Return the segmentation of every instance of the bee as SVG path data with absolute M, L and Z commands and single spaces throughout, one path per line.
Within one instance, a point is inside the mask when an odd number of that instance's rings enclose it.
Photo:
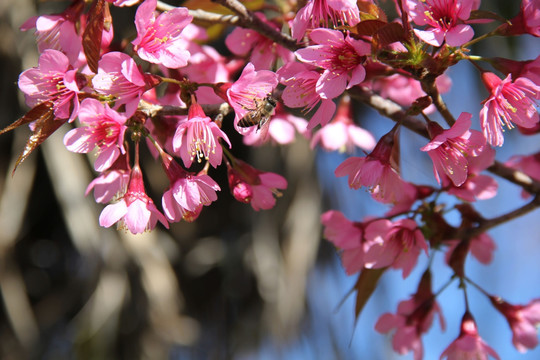
M 245 128 L 257 125 L 257 130 L 260 130 L 267 122 L 272 115 L 277 104 L 276 100 L 270 95 L 269 95 L 262 99 L 254 99 L 255 105 L 255 109 L 247 109 L 248 111 L 245 116 L 238 121 L 238 126 Z

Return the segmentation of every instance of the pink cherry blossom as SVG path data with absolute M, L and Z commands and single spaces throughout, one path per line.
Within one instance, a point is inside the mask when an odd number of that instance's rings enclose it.
M 164 212 L 169 221 L 176 222 L 182 219 L 190 222 L 195 220 L 199 214 L 203 206 L 209 205 L 217 199 L 216 191 L 220 191 L 219 185 L 209 176 L 205 174 L 198 175 L 187 172 L 181 168 L 171 156 L 161 151 L 162 165 L 170 181 L 170 186 L 164 193 L 162 199 L 162 204 Z
M 360 22 L 360 16 L 356 1 L 352 0 L 308 0 L 305 6 L 299 10 L 290 25 L 292 35 L 295 40 L 301 40 L 308 29 L 313 29 L 321 27 L 331 27 L 328 25 L 341 26 L 346 25 L 353 26 Z
M 267 37 L 254 30 L 237 27 L 225 38 L 225 44 L 232 53 L 239 56 L 245 56 L 250 55 L 249 61 L 254 65 L 255 70 L 270 69 L 277 59 L 280 58 L 287 62 L 294 61 L 294 54 L 289 50 L 271 40 Z M 265 19 L 264 14 L 257 12 L 255 15 L 274 29 L 279 30 L 278 26 Z
M 349 157 L 335 169 L 335 174 L 337 177 L 348 176 L 348 182 L 350 187 L 354 189 L 358 189 L 363 186 L 369 189 L 376 200 L 385 203 L 397 203 L 404 199 L 410 199 L 410 194 L 415 193 L 414 187 L 410 184 L 401 179 L 400 174 L 391 166 L 391 159 L 392 149 L 394 145 L 394 131 L 391 131 L 380 139 L 372 152 L 364 157 Z
M 316 132 L 313 137 L 311 143 L 311 148 L 314 148 L 319 143 L 323 149 L 328 151 L 353 152 L 355 145 L 365 150 L 370 151 L 376 146 L 376 141 L 373 135 L 368 131 L 354 124 L 350 100 L 342 100 L 339 106 L 336 115 L 331 122 Z
M 510 167 L 521 171 L 536 181 L 540 181 L 540 153 L 536 153 L 534 154 L 525 156 L 521 155 L 517 155 L 510 158 L 505 164 Z M 523 190 L 521 196 L 525 199 L 530 197 L 532 195 Z
M 127 7 L 132 6 L 140 2 L 140 0 L 105 0 L 110 3 L 111 3 L 116 6 L 121 7 Z
M 248 63 L 243 70 L 238 80 L 232 84 L 226 93 L 229 103 L 233 108 L 235 112 L 234 126 L 239 133 L 244 134 L 253 131 L 251 128 L 244 128 L 238 127 L 238 121 L 244 117 L 248 112 L 256 109 L 256 101 L 262 101 L 272 93 L 278 82 L 277 76 L 274 72 L 267 70 L 256 71 L 253 63 Z
M 538 344 L 538 331 L 537 329 L 540 324 L 540 299 L 533 299 L 526 305 L 512 305 L 495 296 L 489 296 L 490 300 L 497 310 L 503 314 L 507 320 L 512 330 L 512 341 L 517 350 L 523 353 L 530 349 L 534 349 Z
M 169 227 L 168 222 L 161 212 L 157 209 L 152 200 L 145 192 L 142 173 L 138 165 L 135 165 L 132 170 L 127 191 L 119 201 L 105 207 L 100 215 L 99 220 L 100 225 L 104 227 L 109 227 L 118 222 L 118 228 L 127 228 L 131 233 L 136 234 L 143 233 L 144 231 L 153 229 L 156 225 L 158 220 L 167 228 Z
M 428 247 L 423 235 L 415 221 L 408 219 L 403 219 L 392 222 L 386 219 L 380 219 L 370 222 L 365 228 L 365 237 L 369 247 L 365 257 L 366 268 L 382 268 L 390 266 L 394 268 L 403 270 L 402 274 L 404 279 L 408 276 L 415 266 L 419 255 L 422 250 L 428 255 Z
M 222 158 L 222 149 L 219 140 L 221 138 L 231 147 L 230 142 L 226 134 L 208 117 L 204 113 L 201 107 L 198 103 L 194 102 L 189 109 L 188 120 L 179 123 L 173 138 L 173 145 L 174 151 L 180 154 L 185 166 L 189 168 L 196 157 L 199 163 L 204 159 L 210 162 L 212 166 L 216 167 L 221 164 Z
M 280 196 L 281 194 L 277 189 L 284 189 L 288 186 L 286 179 L 277 174 L 269 172 L 263 172 L 238 159 L 234 159 L 234 165 L 228 164 L 228 178 L 231 191 L 236 200 L 246 203 L 250 203 L 254 210 L 266 209 L 270 209 L 274 207 L 276 201 L 275 196 Z
M 460 186 L 467 180 L 468 172 L 468 157 L 472 157 L 477 156 L 479 151 L 485 144 L 485 139 L 480 132 L 474 130 L 470 130 L 472 115 L 464 112 L 460 114 L 454 125 L 449 129 L 445 130 L 438 124 L 430 121 L 428 124 L 428 130 L 432 139 L 428 144 L 421 148 L 421 150 L 427 152 L 433 162 L 435 177 L 440 184 L 443 174 L 449 177 L 455 186 Z
M 470 16 L 471 10 L 475 10 L 480 2 L 472 0 L 406 0 L 406 7 L 409 15 L 416 24 L 422 26 L 426 25 L 426 29 L 422 30 L 414 29 L 415 33 L 420 39 L 433 46 L 441 46 L 445 40 L 449 46 L 460 46 L 472 39 L 474 32 L 471 26 L 464 23 Z
M 99 93 L 112 96 L 114 98 L 116 106 L 125 104 L 127 115 L 132 115 L 137 108 L 141 97 L 145 92 L 159 83 L 159 79 L 151 74 L 143 74 L 135 62 L 129 55 L 119 52 L 110 52 L 103 55 L 98 64 L 98 73 L 93 77 L 92 82 L 94 89 Z
M 25 95 L 26 102 L 28 106 L 33 107 L 41 103 L 52 100 L 55 118 L 72 120 L 77 116 L 79 105 L 78 97 L 79 87 L 77 83 L 78 79 L 76 71 L 71 69 L 67 56 L 58 50 L 46 49 L 41 55 L 39 59 L 38 67 L 29 69 L 20 74 L 18 84 L 20 89 Z
M 460 336 L 450 344 L 443 352 L 440 357 L 440 360 L 445 358 L 448 360 L 460 360 L 467 359 L 488 360 L 489 355 L 498 360 L 500 360 L 498 355 L 490 346 L 485 343 L 478 333 L 477 327 L 473 317 L 469 312 L 466 312 L 462 319 Z
M 492 238 L 486 233 L 483 233 L 479 235 L 470 239 L 469 244 L 469 250 L 472 256 L 478 260 L 482 264 L 487 265 L 491 263 L 493 258 L 494 252 L 496 248 L 496 245 Z M 444 243 L 449 244 L 449 247 L 445 254 L 445 260 L 448 265 L 452 254 L 460 242 L 462 240 L 450 240 Z
M 503 131 L 504 126 L 510 129 L 513 128 L 513 124 L 526 128 L 531 128 L 537 125 L 539 117 L 536 107 L 538 105 L 537 100 L 540 99 L 540 87 L 527 78 L 520 77 L 513 81 L 510 74 L 503 80 L 493 73 L 487 72 L 482 74 L 482 79 L 491 96 L 486 99 L 480 113 L 481 126 L 488 143 L 494 146 L 502 146 L 504 142 Z
M 107 103 L 103 104 L 97 100 L 88 98 L 84 100 L 81 104 L 79 112 L 79 121 L 87 126 L 76 128 L 69 131 L 64 138 L 64 143 L 68 150 L 78 153 L 87 153 L 98 147 L 98 154 L 94 164 L 95 170 L 100 172 L 106 170 L 116 161 L 120 154 L 125 154 L 126 151 L 123 144 L 124 140 L 124 135 L 127 128 L 125 124 L 127 119 L 123 114 L 118 113 L 110 108 Z
M 497 29 L 499 34 L 505 36 L 514 35 L 529 34 L 540 38 L 540 0 L 521 0 L 520 12 L 508 22 L 503 24 Z
M 324 227 L 324 237 L 335 245 L 340 251 L 341 259 L 346 272 L 350 275 L 357 273 L 364 267 L 365 246 L 363 236 L 364 232 L 362 223 L 350 221 L 339 211 L 331 210 L 321 215 L 321 222 Z
M 130 170 L 128 158 L 126 155 L 120 155 L 116 161 L 106 170 L 104 171 L 89 184 L 84 195 L 88 195 L 93 188 L 96 202 L 101 203 L 107 203 L 121 196 L 125 193 L 129 182 L 131 169 Z
M 308 70 L 305 65 L 298 63 L 288 63 L 277 72 L 280 77 L 280 82 L 287 85 L 282 94 L 282 99 L 285 105 L 292 108 L 303 108 L 303 112 L 306 114 L 317 108 L 311 117 L 307 126 L 308 130 L 312 129 L 319 124 L 324 127 L 332 118 L 336 109 L 335 103 L 330 99 L 322 98 L 320 94 L 316 92 L 316 85 L 320 75 L 315 71 Z
M 184 47 L 184 44 L 179 39 L 184 28 L 191 22 L 193 18 L 189 13 L 187 8 L 179 7 L 173 9 L 162 13 L 156 17 L 154 13 L 156 8 L 157 0 L 145 0 L 138 8 L 135 17 L 135 23 L 137 30 L 137 38 L 132 42 L 134 49 L 141 58 L 152 63 L 159 64 L 169 68 L 179 68 L 187 65 L 190 54 Z
M 23 32 L 35 28 L 35 32 L 38 49 L 40 53 L 47 49 L 52 49 L 62 51 L 69 58 L 71 66 L 75 64 L 82 49 L 81 38 L 78 34 L 75 23 L 82 10 L 82 2 L 74 2 L 67 10 L 60 14 L 35 16 L 28 19 L 20 28 Z
M 366 72 L 363 66 L 366 56 L 370 54 L 371 48 L 369 44 L 363 41 L 352 39 L 348 33 L 345 38 L 342 32 L 336 30 L 324 29 L 316 29 L 311 32 L 310 37 L 316 45 L 309 46 L 298 50 L 295 53 L 299 60 L 309 64 L 315 65 L 325 70 L 317 81 L 316 90 L 323 98 L 332 99 L 342 94 L 346 90 L 362 82 L 365 78 Z
M 395 329 L 392 340 L 392 348 L 398 353 L 403 355 L 413 350 L 414 360 L 423 360 L 423 346 L 421 340 L 421 336 L 429 330 L 436 314 L 439 316 L 439 322 L 442 330 L 445 330 L 445 322 L 439 304 L 434 300 L 434 296 L 431 290 L 431 276 L 427 271 L 422 278 L 417 291 L 410 299 L 399 303 L 396 314 L 386 313 L 380 317 L 375 325 L 375 330 L 381 333 L 388 333 Z

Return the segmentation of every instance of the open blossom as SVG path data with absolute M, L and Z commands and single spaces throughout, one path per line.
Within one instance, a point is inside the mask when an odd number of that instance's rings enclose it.
M 150 74 L 143 74 L 135 62 L 129 55 L 119 52 L 110 52 L 103 55 L 98 64 L 98 73 L 93 77 L 92 82 L 94 89 L 99 93 L 115 97 L 115 106 L 126 104 L 126 115 L 132 115 L 137 108 L 141 97 L 143 93 L 160 83 L 158 78 Z
M 274 72 L 267 70 L 256 71 L 253 63 L 248 63 L 244 68 L 238 80 L 231 85 L 227 90 L 226 95 L 229 103 L 233 108 L 235 112 L 234 126 L 239 133 L 244 134 L 253 131 L 248 128 L 244 128 L 238 127 L 238 122 L 249 112 L 257 109 L 257 102 L 263 101 L 267 96 L 271 95 L 278 83 L 277 76 Z
M 117 198 L 125 193 L 129 182 L 131 169 L 130 168 L 127 155 L 120 155 L 114 163 L 109 168 L 104 171 L 89 184 L 86 189 L 85 196 L 93 189 L 96 202 L 101 203 L 107 203 Z
M 314 134 L 311 143 L 311 147 L 314 148 L 316 144 L 320 144 L 322 148 L 328 151 L 352 152 L 356 145 L 364 150 L 371 151 L 376 146 L 376 141 L 373 135 L 368 131 L 354 124 L 353 119 L 353 115 L 351 109 L 350 101 L 347 97 L 347 100 L 342 101 L 334 118 L 330 123 L 323 127 Z
M 225 44 L 232 53 L 239 56 L 245 56 L 250 55 L 250 61 L 254 66 L 256 70 L 266 69 L 270 69 L 272 65 L 279 58 L 283 59 L 286 63 L 294 60 L 294 55 L 291 51 L 276 43 L 274 41 L 254 30 L 237 27 L 225 38 Z M 258 12 L 255 15 L 274 29 L 279 30 L 276 25 L 266 20 L 262 13 Z
M 467 359 L 488 360 L 489 355 L 498 360 L 500 360 L 498 355 L 490 346 L 485 343 L 478 333 L 477 327 L 474 319 L 470 313 L 466 312 L 463 317 L 461 325 L 461 329 L 459 337 L 450 344 L 443 352 L 439 360 L 446 358 L 448 360 L 460 360 Z
M 472 39 L 474 32 L 471 26 L 463 22 L 470 18 L 471 11 L 476 9 L 481 1 L 469 0 L 407 0 L 406 5 L 409 15 L 416 24 L 421 26 L 426 25 L 426 29 L 422 30 L 414 29 L 415 33 L 420 39 L 433 46 L 441 46 L 445 40 L 449 46 L 455 47 L 462 45 Z
M 438 124 L 430 121 L 428 124 L 428 130 L 430 134 L 431 140 L 428 144 L 421 148 L 422 151 L 426 151 L 432 160 L 434 167 L 434 173 L 438 182 L 441 183 L 441 178 L 444 174 L 449 177 L 455 186 L 460 186 L 467 180 L 468 172 L 468 158 L 477 156 L 480 150 L 485 144 L 485 139 L 481 133 L 475 130 L 470 130 L 472 115 L 464 112 L 460 114 L 454 125 L 449 129 L 445 130 Z
M 311 117 L 307 126 L 308 130 L 312 129 L 319 124 L 324 127 L 332 118 L 336 109 L 335 103 L 330 99 L 323 98 L 316 90 L 316 84 L 320 77 L 316 71 L 308 70 L 306 65 L 298 63 L 288 63 L 277 72 L 280 77 L 280 82 L 287 85 L 282 94 L 282 99 L 285 105 L 291 108 L 303 108 L 303 112 L 307 113 L 318 107 Z
M 118 222 L 119 228 L 127 228 L 131 233 L 136 234 L 143 233 L 144 231 L 153 229 L 156 225 L 158 220 L 167 228 L 169 227 L 168 222 L 161 212 L 157 209 L 152 200 L 145 192 L 142 174 L 139 166 L 135 165 L 132 170 L 127 191 L 119 201 L 105 207 L 100 215 L 99 220 L 100 225 L 104 227 L 109 227 Z
M 189 173 L 182 169 L 171 156 L 161 151 L 162 165 L 170 181 L 170 186 L 164 193 L 162 199 L 162 204 L 164 212 L 169 221 L 174 222 L 183 219 L 190 222 L 195 220 L 198 216 L 203 206 L 209 205 L 217 199 L 216 191 L 220 191 L 220 187 L 211 177 L 206 174 L 195 174 Z
M 81 104 L 79 112 L 79 119 L 81 123 L 87 125 L 70 130 L 64 137 L 64 143 L 68 150 L 79 153 L 87 153 L 98 147 L 98 154 L 94 164 L 95 170 L 100 172 L 106 170 L 116 161 L 120 154 L 125 154 L 126 151 L 123 144 L 124 140 L 124 135 L 127 128 L 125 124 L 127 119 L 123 114 L 118 113 L 110 108 L 107 103 L 103 104 L 97 100 L 88 98 L 84 100 Z
M 310 37 L 317 45 L 313 45 L 297 50 L 295 53 L 299 60 L 309 64 L 315 65 L 325 70 L 317 81 L 316 90 L 323 98 L 332 99 L 342 94 L 346 90 L 362 82 L 365 78 L 366 72 L 363 66 L 366 56 L 370 54 L 371 48 L 369 44 L 363 41 L 352 39 L 348 33 L 345 38 L 342 32 L 336 30 L 324 29 L 316 29 L 311 32 Z
M 275 196 L 282 196 L 278 189 L 284 189 L 288 186 L 286 179 L 277 174 L 269 172 L 263 172 L 238 159 L 234 159 L 234 165 L 228 164 L 228 179 L 231 192 L 237 201 L 246 203 L 250 203 L 254 210 L 266 209 L 270 209 L 274 207 L 276 201 Z
M 38 67 L 29 69 L 20 74 L 18 84 L 20 89 L 25 95 L 26 102 L 28 106 L 33 107 L 41 103 L 49 101 L 53 102 L 54 116 L 60 119 L 69 119 L 70 122 L 75 118 L 78 112 L 79 104 L 78 97 L 79 87 L 77 83 L 77 75 L 76 71 L 71 69 L 67 56 L 58 50 L 46 49 L 39 58 Z
M 388 333 L 395 329 L 392 340 L 392 346 L 395 352 L 403 355 L 413 350 L 414 360 L 423 360 L 423 346 L 421 340 L 421 336 L 429 330 L 436 314 L 438 315 L 441 329 L 445 330 L 445 322 L 439 305 L 435 300 L 431 288 L 431 275 L 427 270 L 424 274 L 419 284 L 417 292 L 408 300 L 399 302 L 396 314 L 386 313 L 380 317 L 375 325 L 375 330 L 381 333 Z
M 362 223 L 350 221 L 340 211 L 330 210 L 321 215 L 321 222 L 324 227 L 324 237 L 335 245 L 340 251 L 342 263 L 347 274 L 351 275 L 358 272 L 364 267 L 365 246 L 363 236 L 364 232 Z
M 514 124 L 524 128 L 532 128 L 536 126 L 539 120 L 539 116 L 536 108 L 538 99 L 540 99 L 540 87 L 527 78 L 520 77 L 513 81 L 510 73 L 506 78 L 502 80 L 496 75 L 489 72 L 482 73 L 482 79 L 490 95 L 484 102 L 483 107 L 480 112 L 481 127 L 488 142 L 494 146 L 502 146 L 504 142 L 503 131 L 504 126 L 511 129 Z
M 179 7 L 173 9 L 162 13 L 156 17 L 154 13 L 156 8 L 157 0 L 145 0 L 138 8 L 135 17 L 135 23 L 137 30 L 137 38 L 132 42 L 134 49 L 141 58 L 152 63 L 159 64 L 169 68 L 179 68 L 186 65 L 190 55 L 189 51 L 185 49 L 183 42 L 179 41 L 183 29 L 192 21 L 192 17 L 189 13 L 187 8 Z
M 60 14 L 35 16 L 28 19 L 20 28 L 23 32 L 35 28 L 35 32 L 38 49 L 40 53 L 47 49 L 52 49 L 64 52 L 69 59 L 71 64 L 74 65 L 82 49 L 81 38 L 77 33 L 76 25 L 75 23 L 82 10 L 83 2 L 74 2 L 67 10 Z
M 305 6 L 298 11 L 294 19 L 290 24 L 292 36 L 295 40 L 301 40 L 308 29 L 315 29 L 321 27 L 329 27 L 329 25 L 340 26 L 346 25 L 353 26 L 360 22 L 360 15 L 356 0 L 308 0 Z
M 428 255 L 428 247 L 426 241 L 416 222 L 410 219 L 402 219 L 392 222 L 386 219 L 381 219 L 370 222 L 365 229 L 365 237 L 369 247 L 365 256 L 366 268 L 383 268 L 389 266 L 398 269 L 402 269 L 403 278 L 407 277 L 413 269 L 422 250 Z
M 537 329 L 540 324 L 540 299 L 535 299 L 526 305 L 512 305 L 495 296 L 489 296 L 490 300 L 497 310 L 503 314 L 507 320 L 512 330 L 512 341 L 517 350 L 523 353 L 527 351 L 527 349 L 534 349 L 538 344 L 538 331 Z
M 222 138 L 231 147 L 230 142 L 226 134 L 208 117 L 207 117 L 199 104 L 195 102 L 190 107 L 187 120 L 179 123 L 173 138 L 173 145 L 174 151 L 180 154 L 185 166 L 189 168 L 196 157 L 199 163 L 204 159 L 210 162 L 212 166 L 216 167 L 221 164 L 222 158 L 222 149 L 218 139 Z
M 391 164 L 392 149 L 394 145 L 394 140 L 395 130 L 393 130 L 381 138 L 371 153 L 364 157 L 349 157 L 335 169 L 335 173 L 336 177 L 348 176 L 348 182 L 350 187 L 354 189 L 358 189 L 363 186 L 369 189 L 376 200 L 385 203 L 398 203 L 402 200 L 411 198 L 417 192 L 412 185 L 402 180 L 398 172 Z

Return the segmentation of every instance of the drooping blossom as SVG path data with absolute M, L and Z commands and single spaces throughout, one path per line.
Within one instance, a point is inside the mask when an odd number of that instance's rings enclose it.
M 348 176 L 348 183 L 351 188 L 358 189 L 363 186 L 369 189 L 376 200 L 385 203 L 398 203 L 403 199 L 409 199 L 416 191 L 413 186 L 402 179 L 396 169 L 391 163 L 392 152 L 394 145 L 394 137 L 397 130 L 393 130 L 381 138 L 371 153 L 364 157 L 349 157 L 336 168 L 335 173 L 336 177 Z
M 345 37 L 342 32 L 336 30 L 324 29 L 316 29 L 311 32 L 310 37 L 316 45 L 309 46 L 298 50 L 295 53 L 298 59 L 303 62 L 320 67 L 325 70 L 317 81 L 316 90 L 323 98 L 332 99 L 342 94 L 346 90 L 360 83 L 365 79 L 366 73 L 363 63 L 365 62 L 366 56 L 370 54 L 371 48 L 367 42 L 351 38 L 349 34 Z
M 540 0 L 522 0 L 521 3 L 518 15 L 503 24 L 497 29 L 497 34 L 505 36 L 514 35 L 529 34 L 540 38 Z
M 199 163 L 204 159 L 210 162 L 212 166 L 216 167 L 221 164 L 222 158 L 222 149 L 219 140 L 221 138 L 231 147 L 230 141 L 227 136 L 210 118 L 206 116 L 200 105 L 195 101 L 190 107 L 187 120 L 179 123 L 172 141 L 174 151 L 180 154 L 185 166 L 189 168 L 196 157 Z
M 317 131 L 313 136 L 311 143 L 311 148 L 314 148 L 318 143 L 324 149 L 328 151 L 353 152 L 355 146 L 367 151 L 372 151 L 376 144 L 376 141 L 373 135 L 368 131 L 356 125 L 353 121 L 353 115 L 351 109 L 350 101 L 348 97 L 340 103 L 336 115 L 331 122 Z
M 226 95 L 229 103 L 233 108 L 235 112 L 234 126 L 239 133 L 244 134 L 254 130 L 250 128 L 244 128 L 238 127 L 238 121 L 244 117 L 249 112 L 257 109 L 257 102 L 263 101 L 267 96 L 271 95 L 278 83 L 277 76 L 274 72 L 267 70 L 256 71 L 252 63 L 248 63 L 244 68 L 238 80 L 233 83 L 226 91 Z
M 428 126 L 428 131 L 432 140 L 428 144 L 421 148 L 421 150 L 427 152 L 433 163 L 435 176 L 438 182 L 441 183 L 441 178 L 445 175 L 449 177 L 455 186 L 460 186 L 467 180 L 468 172 L 468 158 L 477 156 L 480 150 L 485 144 L 485 137 L 478 131 L 474 130 L 470 130 L 472 114 L 468 113 L 462 112 L 450 129 L 445 130 L 437 123 L 429 121 Z
M 83 1 L 76 1 L 61 14 L 34 16 L 30 18 L 20 26 L 20 30 L 25 31 L 35 28 L 35 34 L 39 52 L 42 53 L 47 49 L 52 49 L 62 51 L 68 58 L 72 66 L 77 60 L 82 49 L 81 38 L 77 32 L 76 21 L 82 10 L 84 5 Z
M 353 0 L 308 0 L 305 6 L 298 11 L 295 17 L 290 24 L 292 36 L 297 41 L 301 40 L 308 29 L 315 29 L 320 27 L 343 26 L 343 25 L 354 26 L 360 22 L 360 16 L 357 2 Z
M 540 181 L 540 153 L 536 153 L 531 155 L 516 155 L 510 158 L 505 164 L 510 167 L 521 171 L 525 174 L 533 179 L 533 180 Z M 523 189 L 521 195 L 524 199 L 528 198 L 532 195 L 524 190 Z
M 539 120 L 539 116 L 536 108 L 538 104 L 537 100 L 540 99 L 540 87 L 527 78 L 520 77 L 513 81 L 511 75 L 502 80 L 496 75 L 489 72 L 482 73 L 482 79 L 490 95 L 483 103 L 483 107 L 480 112 L 480 116 L 481 126 L 488 143 L 494 146 L 502 146 L 504 142 L 503 131 L 503 127 L 513 128 L 513 123 L 524 128 L 531 128 L 536 126 Z
M 330 210 L 321 215 L 321 222 L 324 227 L 323 236 L 332 243 L 339 249 L 343 266 L 347 274 L 351 275 L 360 271 L 364 266 L 365 247 L 363 235 L 364 233 L 363 224 L 359 222 L 354 222 L 347 219 L 341 212 L 334 210 Z
M 94 89 L 99 93 L 113 97 L 115 101 L 115 106 L 125 105 L 127 116 L 132 115 L 137 108 L 141 97 L 143 93 L 159 84 L 159 78 L 150 74 L 142 73 L 136 63 L 129 55 L 119 52 L 110 52 L 103 55 L 98 63 L 98 73 L 93 77 L 92 82 Z
M 169 227 L 167 220 L 154 204 L 153 200 L 146 194 L 142 174 L 140 167 L 136 164 L 131 171 L 130 178 L 127 191 L 119 201 L 105 207 L 100 215 L 99 220 L 100 225 L 104 227 L 109 227 L 118 222 L 118 228 L 127 228 L 131 233 L 136 234 L 155 228 L 158 220 L 167 228 Z
M 419 256 L 422 250 L 428 255 L 428 247 L 423 235 L 415 221 L 410 219 L 402 219 L 392 222 L 386 219 L 379 219 L 369 223 L 365 228 L 365 239 L 369 246 L 365 258 L 366 268 L 382 268 L 390 266 L 396 269 L 402 269 L 403 278 L 407 277 L 416 265 Z
M 306 65 L 298 63 L 288 63 L 277 71 L 280 78 L 280 82 L 286 86 L 282 94 L 282 99 L 285 105 L 291 108 L 302 108 L 304 113 L 308 113 L 317 108 L 311 117 L 307 126 L 308 131 L 318 125 L 325 126 L 332 118 L 336 109 L 335 103 L 330 99 L 322 98 L 320 94 L 316 92 L 316 85 L 320 75 L 315 71 L 309 70 Z
M 496 245 L 492 238 L 485 232 L 468 240 L 468 249 L 472 256 L 478 260 L 482 264 L 487 265 L 492 262 L 494 252 L 496 248 Z M 444 242 L 449 245 L 449 247 L 445 254 L 445 260 L 447 264 L 450 262 L 450 258 L 461 240 L 450 240 Z
M 121 196 L 126 192 L 130 177 L 131 167 L 130 169 L 128 158 L 126 154 L 121 154 L 113 164 L 92 181 L 90 183 L 87 187 L 85 194 L 86 197 L 93 188 L 94 192 L 94 197 L 96 202 L 101 203 L 107 203 Z
M 500 359 L 497 353 L 488 345 L 484 341 L 479 335 L 475 321 L 471 314 L 467 311 L 462 318 L 461 329 L 459 337 L 450 344 L 443 352 L 440 357 L 440 360 L 445 358 L 448 360 L 460 360 L 467 359 L 488 360 L 489 355 L 498 360 Z
M 375 325 L 375 330 L 381 333 L 388 333 L 395 329 L 392 339 L 392 346 L 395 352 L 404 355 L 412 350 L 414 360 L 423 360 L 423 348 L 421 336 L 430 329 L 436 314 L 438 315 L 441 328 L 444 332 L 445 327 L 445 323 L 442 312 L 439 305 L 435 300 L 434 295 L 431 289 L 431 276 L 429 271 L 426 271 L 423 276 L 418 286 L 417 292 L 408 300 L 399 302 L 396 314 L 386 313 L 380 317 Z
M 168 68 L 179 68 L 186 65 L 190 56 L 189 51 L 185 49 L 184 45 L 179 39 L 184 28 L 191 22 L 193 18 L 185 7 L 178 7 L 162 13 L 156 17 L 155 12 L 157 0 L 145 0 L 138 8 L 135 17 L 135 23 L 137 30 L 137 38 L 132 41 L 134 49 L 141 58 L 149 62 L 162 65 Z
M 274 207 L 276 201 L 275 196 L 282 196 L 278 189 L 284 189 L 288 186 L 286 179 L 279 175 L 271 172 L 263 172 L 236 158 L 233 165 L 227 162 L 228 179 L 231 192 L 235 199 L 241 202 L 251 204 L 254 210 L 266 209 L 270 209 Z
M 25 95 L 26 102 L 28 106 L 33 107 L 43 102 L 52 101 L 55 118 L 72 120 L 76 117 L 79 108 L 78 93 L 80 89 L 78 83 L 78 78 L 76 70 L 71 69 L 67 56 L 58 50 L 46 49 L 40 56 L 37 68 L 33 68 L 26 70 L 20 74 L 18 84 L 20 89 Z
M 127 119 L 124 115 L 112 110 L 107 103 L 103 104 L 97 100 L 88 98 L 82 101 L 79 111 L 79 119 L 81 123 L 87 125 L 70 130 L 64 137 L 64 144 L 68 150 L 78 153 L 87 153 L 98 147 L 98 154 L 94 164 L 95 170 L 100 172 L 106 170 L 116 161 L 120 154 L 125 154 L 124 141 L 124 135 L 127 128 L 125 124 Z
M 512 305 L 503 300 L 499 297 L 493 296 L 489 296 L 489 298 L 494 307 L 506 318 L 512 331 L 512 342 L 518 351 L 523 353 L 530 349 L 534 349 L 538 344 L 538 327 L 540 324 L 540 300 L 539 298 L 531 300 L 528 305 Z
M 254 66 L 255 70 L 270 69 L 277 59 L 281 58 L 286 62 L 294 61 L 294 55 L 291 51 L 276 43 L 274 41 L 254 30 L 237 27 L 225 38 L 225 44 L 232 53 L 239 56 L 245 56 L 250 55 L 249 60 Z M 266 19 L 262 13 L 258 12 L 254 15 L 273 28 L 279 30 L 277 26 Z
M 427 43 L 434 46 L 441 46 L 445 40 L 449 46 L 460 46 L 471 40 L 474 35 L 472 27 L 464 22 L 469 19 L 472 10 L 476 10 L 479 5 L 480 1 L 470 0 L 406 0 L 406 7 L 410 18 L 419 26 L 426 26 L 425 30 L 414 29 L 415 34 L 422 40 Z
M 211 177 L 206 174 L 193 174 L 183 170 L 171 156 L 162 151 L 161 152 L 162 165 L 170 181 L 170 186 L 164 193 L 162 199 L 162 204 L 164 213 L 170 222 L 176 222 L 182 219 L 191 222 L 197 218 L 203 206 L 209 205 L 217 199 L 216 191 L 220 191 L 220 187 Z

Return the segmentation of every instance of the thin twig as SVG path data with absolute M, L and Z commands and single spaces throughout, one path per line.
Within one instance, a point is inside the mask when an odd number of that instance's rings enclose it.
M 421 81 L 422 87 L 426 94 L 430 96 L 435 106 L 439 112 L 443 117 L 448 125 L 452 126 L 456 121 L 454 117 L 450 112 L 442 98 L 437 88 L 435 83 L 435 79 L 427 81 Z

